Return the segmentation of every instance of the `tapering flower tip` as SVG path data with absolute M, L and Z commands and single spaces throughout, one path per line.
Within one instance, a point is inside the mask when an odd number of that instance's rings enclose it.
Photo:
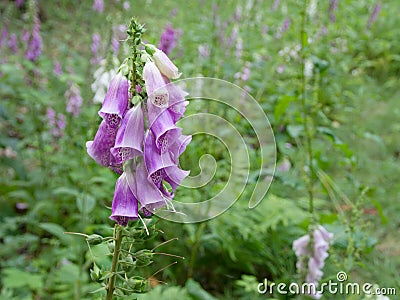
M 189 94 L 177 85 L 170 83 L 167 85 L 167 89 L 169 94 L 169 99 L 170 107 L 169 105 L 168 109 L 170 112 L 174 122 L 175 123 L 183 116 L 186 109 L 186 107 L 189 103 L 185 97 Z
M 147 61 L 143 69 L 143 78 L 145 82 L 146 91 L 150 101 L 154 106 L 161 107 L 168 107 L 169 101 L 169 97 L 165 82 L 159 70 L 156 65 L 152 61 Z
M 182 72 L 181 74 L 178 69 L 169 58 L 162 50 L 158 49 L 157 49 L 153 55 L 153 59 L 154 59 L 156 65 L 162 74 L 166 76 L 167 78 L 172 79 L 177 79 L 181 76 Z
M 111 152 L 115 159 L 118 164 L 121 164 L 130 159 L 136 156 L 143 154 L 142 148 L 144 136 L 144 119 L 141 104 L 138 104 L 127 112 L 123 119 L 120 127 L 118 130 L 115 144 L 113 148 L 111 148 Z
M 86 144 L 87 149 L 87 153 L 99 164 L 106 167 L 109 167 L 111 162 L 111 155 L 110 150 L 114 145 L 117 133 L 117 129 L 112 127 L 108 126 L 108 124 L 103 120 L 100 125 L 93 141 L 88 141 Z
M 150 213 L 157 209 L 164 207 L 167 203 L 167 199 L 160 191 L 153 182 L 148 179 L 148 173 L 145 166 L 144 162 L 140 162 L 137 167 L 136 172 L 137 196 L 140 203 L 143 211 L 143 207 Z
M 171 155 L 172 160 L 176 163 L 174 164 L 178 164 L 179 160 L 179 156 L 186 150 L 187 145 L 191 142 L 192 138 L 192 136 L 181 135 L 170 148 L 169 151 Z
M 117 179 L 112 206 L 112 213 L 110 219 L 115 221 L 122 226 L 126 226 L 130 220 L 136 220 L 138 217 L 138 201 L 137 199 L 131 190 L 128 184 L 126 173 L 124 173 Z
M 118 72 L 111 81 L 109 88 L 105 96 L 101 110 L 99 111 L 99 115 L 105 120 L 110 127 L 117 128 L 120 124 L 120 123 L 128 108 L 128 95 L 129 83 L 125 76 Z

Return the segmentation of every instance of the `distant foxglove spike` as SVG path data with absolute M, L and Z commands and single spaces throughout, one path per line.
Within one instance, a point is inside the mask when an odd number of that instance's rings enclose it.
M 171 53 L 174 48 L 176 47 L 177 40 L 178 38 L 179 32 L 174 29 L 170 24 L 167 24 L 160 38 L 159 45 L 158 43 L 158 48 L 165 52 L 167 55 Z
M 303 236 L 293 242 L 293 249 L 297 257 L 297 262 L 296 266 L 299 271 L 307 270 L 306 279 L 305 277 L 307 283 L 314 284 L 317 288 L 318 283 L 321 279 L 323 275 L 322 269 L 324 266 L 325 259 L 328 257 L 328 250 L 333 238 L 333 234 L 328 232 L 325 228 L 319 225 L 313 232 L 313 243 L 314 244 L 310 245 L 310 236 L 308 235 Z M 321 294 L 317 292 L 309 295 L 313 298 L 317 299 L 321 298 Z M 308 259 L 307 266 L 303 266 L 303 262 Z

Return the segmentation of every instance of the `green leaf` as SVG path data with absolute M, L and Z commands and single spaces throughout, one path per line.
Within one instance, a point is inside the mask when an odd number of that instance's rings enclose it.
M 276 124 L 278 121 L 279 123 L 279 121 L 281 117 L 286 111 L 290 103 L 295 99 L 293 96 L 285 95 L 279 99 L 277 105 L 275 106 L 274 115 Z
M 92 196 L 89 194 L 83 194 L 79 196 L 78 196 L 76 200 L 77 205 L 78 209 L 81 213 L 89 213 L 94 209 L 96 202 L 96 201 L 93 196 Z
M 185 286 L 190 296 L 192 296 L 194 300 L 216 300 L 216 298 L 215 298 L 202 288 L 202 286 L 197 282 L 192 279 L 189 279 L 186 283 L 186 285 Z
M 26 286 L 33 290 L 38 290 L 42 289 L 43 285 L 43 279 L 41 275 L 27 272 L 14 268 L 7 268 L 2 271 L 2 278 L 3 286 L 11 289 L 16 288 L 20 288 Z
M 61 226 L 57 224 L 51 223 L 42 223 L 38 226 L 41 228 L 47 231 L 57 237 L 62 243 L 66 245 L 70 245 L 73 241 L 71 236 L 64 233 L 66 230 Z

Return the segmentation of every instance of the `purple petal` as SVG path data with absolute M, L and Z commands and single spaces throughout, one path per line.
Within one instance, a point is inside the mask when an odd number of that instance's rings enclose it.
M 192 136 L 189 136 L 181 135 L 170 148 L 169 151 L 173 160 L 176 163 L 174 164 L 178 164 L 179 157 L 185 150 L 187 146 L 191 141 L 192 140 Z
M 117 129 L 107 125 L 106 121 L 102 121 L 100 125 L 93 141 L 88 141 L 86 144 L 88 154 L 98 163 L 103 166 L 107 167 L 110 165 L 111 157 L 110 149 L 114 146 L 116 136 L 117 132 Z
M 182 117 L 183 117 L 186 107 L 189 103 L 185 98 L 188 94 L 188 93 L 183 90 L 178 86 L 175 85 L 171 83 L 167 84 L 167 88 L 169 96 L 169 105 L 168 109 L 171 114 L 174 123 L 175 123 Z
M 111 150 L 112 155 L 115 157 L 117 163 L 120 164 L 138 155 L 143 155 L 142 148 L 144 136 L 144 125 L 143 112 L 140 104 L 128 111 L 122 121 L 121 127 L 119 129 L 116 138 L 115 146 Z
M 152 61 L 147 61 L 143 69 L 143 78 L 145 82 L 146 92 L 151 104 L 158 107 L 167 107 L 169 102 L 168 92 L 165 86 L 166 84 L 159 70 L 156 65 Z
M 144 156 L 146 166 L 149 176 L 149 180 L 152 180 L 155 185 L 159 188 L 161 187 L 163 178 L 163 169 L 176 165 L 174 161 L 173 161 L 169 152 L 164 153 L 160 154 L 156 145 L 155 137 L 151 131 L 148 131 L 146 137 L 145 141 Z
M 141 204 L 141 208 L 145 215 L 149 216 L 148 215 L 153 212 L 154 209 L 160 208 L 166 205 L 167 199 L 159 190 L 152 181 L 148 180 L 148 173 L 145 166 L 144 162 L 140 161 L 139 163 L 132 162 L 132 163 L 127 165 L 126 168 L 127 180 L 130 188 L 135 196 Z
M 128 184 L 126 173 L 123 173 L 117 180 L 115 189 L 114 198 L 112 204 L 112 213 L 109 219 L 115 220 L 119 224 L 123 226 L 127 225 L 129 220 L 136 220 L 138 217 L 138 201 L 132 192 Z
M 172 115 L 168 109 L 156 107 L 150 104 L 148 104 L 148 113 L 150 128 L 154 135 L 155 135 L 157 147 L 161 153 L 165 153 L 169 148 L 181 135 L 182 129 L 176 126 Z M 151 101 L 148 99 L 148 103 Z
M 129 83 L 127 79 L 119 72 L 112 80 L 109 88 L 106 94 L 101 110 L 99 111 L 99 115 L 105 120 L 110 127 L 118 127 L 122 119 L 128 108 L 128 93 Z

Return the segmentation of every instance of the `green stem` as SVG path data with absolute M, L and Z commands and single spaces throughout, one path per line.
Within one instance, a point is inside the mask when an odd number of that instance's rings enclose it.
M 198 251 L 198 249 L 200 245 L 200 239 L 203 232 L 205 228 L 206 224 L 205 222 L 202 222 L 199 226 L 196 232 L 195 236 L 195 240 L 192 248 L 190 262 L 190 266 L 189 264 L 187 279 L 192 278 L 194 270 L 194 267 L 196 259 L 196 255 Z
M 115 230 L 116 231 L 115 244 L 113 256 L 112 261 L 111 271 L 111 275 L 106 286 L 107 291 L 106 300 L 112 300 L 115 288 L 116 274 L 118 270 L 119 255 L 121 248 L 122 241 L 123 237 L 121 228 L 117 224 Z
M 306 13 L 308 2 L 307 0 L 303 1 L 303 7 L 301 23 L 301 34 L 300 38 L 301 42 L 301 72 L 300 76 L 301 80 L 301 104 L 303 112 L 303 128 L 306 135 L 307 163 L 309 170 L 309 177 L 307 181 L 307 188 L 309 199 L 309 212 L 313 217 L 314 207 L 314 198 L 313 181 L 313 177 L 315 173 L 312 161 L 313 156 L 312 139 L 312 135 L 309 124 L 308 119 L 308 113 L 306 97 L 306 79 L 304 74 L 305 60 L 306 56 L 305 49 L 307 45 L 306 24 Z

